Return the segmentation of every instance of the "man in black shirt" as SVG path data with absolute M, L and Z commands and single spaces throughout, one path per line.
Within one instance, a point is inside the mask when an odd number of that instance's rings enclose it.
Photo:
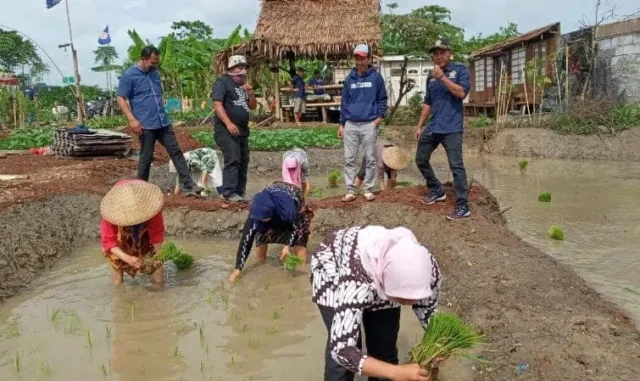
M 213 84 L 212 95 L 215 110 L 214 127 L 214 135 L 216 144 L 221 148 L 224 158 L 223 181 L 223 197 L 232 202 L 249 202 L 246 192 L 247 175 L 250 156 L 248 139 L 250 134 L 249 125 L 250 111 L 257 107 L 257 101 L 251 85 L 247 83 L 247 62 L 244 56 L 230 56 L 228 64 L 228 71 Z

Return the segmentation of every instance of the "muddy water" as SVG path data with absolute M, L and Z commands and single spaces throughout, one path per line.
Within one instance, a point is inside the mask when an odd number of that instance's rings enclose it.
M 640 203 L 640 164 L 635 163 L 531 159 L 527 171 L 520 171 L 517 158 L 484 155 L 480 157 L 466 156 L 469 179 L 474 178 L 487 187 L 500 203 L 502 209 L 511 208 L 505 215 L 510 229 L 526 241 L 543 250 L 574 270 L 599 292 L 628 311 L 640 328 L 640 215 L 637 210 Z M 560 225 L 565 233 L 565 242 L 553 241 L 546 236 L 551 225 Z M 435 168 L 444 179 L 451 179 L 444 156 L 438 155 L 435 160 Z M 552 203 L 542 203 L 537 200 L 538 194 L 548 192 L 552 194 Z
M 213 380 L 280 380 L 284 381 L 321 380 L 326 332 L 315 306 L 310 301 L 310 287 L 306 268 L 291 276 L 285 273 L 275 258 L 279 248 L 274 246 L 268 263 L 257 267 L 250 263 L 244 276 L 237 285 L 230 287 L 224 281 L 232 266 L 237 241 L 215 240 L 184 240 L 176 242 L 196 257 L 196 266 L 191 270 L 177 273 L 171 264 L 167 265 L 167 283 L 163 289 L 153 287 L 146 278 L 127 279 L 122 287 L 111 287 L 107 269 L 97 245 L 86 246 L 59 262 L 39 279 L 29 292 L 9 300 L 0 306 L 0 380 Z M 399 348 L 402 358 L 418 339 L 421 329 L 411 311 L 403 310 Z M 443 380 L 470 380 L 472 375 L 469 363 L 452 362 L 445 367 Z

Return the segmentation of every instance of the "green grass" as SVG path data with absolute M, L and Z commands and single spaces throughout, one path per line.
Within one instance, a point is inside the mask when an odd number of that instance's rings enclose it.
M 47 362 L 41 361 L 40 362 L 40 369 L 44 376 L 50 377 L 52 375 L 52 371 L 50 366 Z
M 284 268 L 287 272 L 292 273 L 297 269 L 297 267 L 303 264 L 303 260 L 301 258 L 294 254 L 289 254 L 284 260 Z
M 323 194 L 323 190 L 322 188 L 314 187 L 314 189 L 313 187 L 309 193 L 309 196 L 318 198 L 322 198 Z
M 522 170 L 526 170 L 529 165 L 529 160 L 525 159 L 521 159 L 518 164 L 521 171 Z
M 594 101 L 581 101 L 571 105 L 568 113 L 557 113 L 552 115 L 547 122 L 547 127 L 559 134 L 564 135 L 592 135 L 604 132 L 614 134 L 631 128 L 640 126 L 640 104 L 631 104 Z
M 440 312 L 436 312 L 432 317 L 420 343 L 415 346 L 411 352 L 411 363 L 416 363 L 425 369 L 430 369 L 435 365 L 437 361 L 455 356 L 463 356 L 473 358 L 469 355 L 469 351 L 481 343 L 482 337 L 478 330 L 464 323 L 459 317 L 452 313 Z M 482 361 L 476 358 L 475 360 Z
M 538 201 L 543 202 L 547 202 L 545 203 L 551 202 L 552 197 L 551 194 L 552 193 L 544 192 L 546 193 L 541 193 L 538 197 Z
M 310 127 L 302 129 L 286 129 L 270 130 L 252 129 L 249 138 L 251 149 L 257 151 L 281 151 L 296 148 L 335 148 L 341 145 L 341 140 L 337 138 L 337 127 Z M 202 144 L 211 147 L 215 145 L 214 135 L 208 131 L 198 131 L 191 135 Z
M 413 185 L 413 182 L 409 181 L 398 181 L 396 184 L 397 186 L 402 187 L 409 187 Z
M 564 233 L 561 227 L 560 227 L 556 225 L 552 225 L 548 231 L 548 235 L 551 239 L 561 241 L 565 240 L 564 239 Z

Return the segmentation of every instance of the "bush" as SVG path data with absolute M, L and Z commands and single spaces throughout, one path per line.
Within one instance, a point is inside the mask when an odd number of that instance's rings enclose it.
M 119 127 L 123 127 L 128 125 L 128 119 L 123 115 L 118 115 L 116 116 L 104 116 L 96 118 L 86 120 L 85 125 L 90 128 L 99 129 L 111 129 Z
M 549 230 L 548 235 L 551 239 L 560 241 L 564 240 L 564 233 L 562 229 L 558 226 L 556 225 L 552 225 Z
M 483 114 L 481 116 L 470 121 L 470 125 L 477 128 L 484 128 L 491 127 L 493 122 L 490 118 Z
M 559 134 L 568 135 L 590 135 L 605 131 L 613 134 L 636 126 L 640 126 L 640 104 L 630 104 L 600 101 L 583 101 L 572 103 L 567 113 L 560 113 L 552 115 L 548 122 L 548 127 Z
M 32 148 L 37 148 L 53 145 L 54 128 L 50 126 L 46 126 L 44 127 L 24 127 L 12 130 L 12 131 L 8 138 L 0 139 L 0 150 L 26 150 Z
M 538 200 L 541 202 L 551 202 L 551 194 L 546 192 L 545 193 L 541 193 L 538 197 Z
M 279 151 L 286 150 L 298 147 L 301 148 L 332 148 L 340 146 L 341 140 L 337 138 L 337 128 L 333 127 L 320 127 L 316 128 L 296 129 L 264 130 L 256 129 L 252 130 L 249 139 L 252 150 L 261 151 Z M 200 131 L 191 135 L 203 145 L 212 147 L 215 143 L 213 134 L 207 131 Z

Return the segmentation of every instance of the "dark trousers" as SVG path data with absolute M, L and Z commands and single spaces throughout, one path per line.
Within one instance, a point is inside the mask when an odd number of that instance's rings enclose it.
M 365 311 L 363 315 L 363 324 L 365 336 L 365 342 L 367 350 L 367 355 L 378 360 L 393 364 L 399 364 L 397 342 L 400 325 L 400 308 L 391 308 L 375 311 Z M 353 381 L 355 375 L 334 361 L 330 354 L 329 341 L 331 327 L 335 311 L 331 308 L 319 306 L 321 315 L 328 332 L 328 336 L 325 351 L 325 360 L 324 381 Z M 388 381 L 384 379 L 369 377 L 368 381 Z M 362 349 L 361 334 L 358 343 L 358 347 Z
M 226 197 L 231 197 L 235 195 L 244 195 L 246 191 L 247 178 L 250 155 L 248 137 L 244 136 L 232 136 L 226 131 L 221 131 L 216 128 L 215 139 L 216 143 L 220 148 L 223 154 L 224 159 L 222 195 Z
M 189 169 L 179 145 L 172 126 L 168 126 L 160 129 L 143 129 L 141 135 L 139 136 L 141 149 L 138 167 L 138 178 L 148 182 L 156 141 L 158 141 L 164 147 L 173 162 L 181 182 L 185 187 L 190 188 L 195 185 L 190 175 Z
M 442 144 L 446 152 L 450 169 L 453 175 L 453 182 L 456 199 L 456 205 L 461 206 L 468 206 L 468 185 L 466 176 L 466 172 L 463 161 L 462 145 L 463 141 L 463 133 L 459 132 L 446 134 L 434 134 L 429 132 L 425 129 L 419 139 L 418 144 L 415 161 L 419 169 L 426 181 L 428 189 L 433 190 L 440 189 L 442 186 L 435 174 L 430 162 L 431 155 L 438 145 Z

